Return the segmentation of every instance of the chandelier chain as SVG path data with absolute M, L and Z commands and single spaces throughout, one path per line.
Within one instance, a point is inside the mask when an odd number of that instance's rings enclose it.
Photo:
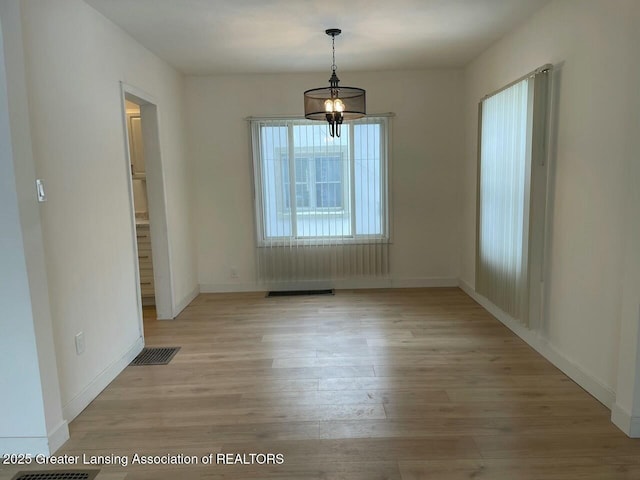
M 332 71 L 335 72 L 337 67 L 335 61 L 335 35 L 332 35 Z

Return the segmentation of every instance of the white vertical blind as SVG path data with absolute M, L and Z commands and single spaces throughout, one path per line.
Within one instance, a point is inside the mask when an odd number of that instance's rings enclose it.
M 388 274 L 387 137 L 387 117 L 370 117 L 342 125 L 342 137 L 330 137 L 326 123 L 289 119 L 252 119 L 252 129 L 259 279 L 268 283 L 330 280 L 366 276 L 383 276 Z
M 525 79 L 484 100 L 481 105 L 481 126 L 480 149 L 477 271 L 476 290 L 512 317 L 526 323 L 528 319 L 527 310 L 528 289 L 527 256 L 529 173 L 531 144 L 530 97 L 532 79 Z

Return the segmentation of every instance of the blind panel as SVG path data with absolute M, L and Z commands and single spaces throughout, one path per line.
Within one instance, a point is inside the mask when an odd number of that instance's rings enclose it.
M 527 171 L 529 108 L 529 78 L 518 83 L 483 101 L 482 106 L 479 194 L 478 251 L 477 291 L 514 318 L 526 322 L 527 274 L 526 254 L 524 247 L 525 222 L 528 218 L 525 207 Z

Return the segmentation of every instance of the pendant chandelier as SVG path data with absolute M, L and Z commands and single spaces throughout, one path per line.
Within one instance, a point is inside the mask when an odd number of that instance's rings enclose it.
M 335 51 L 335 37 L 341 33 L 340 29 L 333 28 L 325 31 L 327 35 L 331 36 L 333 53 L 332 74 L 329 80 L 329 87 L 311 89 L 304 92 L 305 118 L 312 120 L 327 121 L 331 137 L 340 137 L 341 124 L 345 121 L 360 118 L 366 115 L 366 93 L 364 89 L 353 87 L 342 87 L 338 85 L 340 81 L 336 74 Z

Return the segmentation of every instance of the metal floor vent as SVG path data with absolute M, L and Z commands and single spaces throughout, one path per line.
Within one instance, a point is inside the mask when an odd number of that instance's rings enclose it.
M 130 364 L 130 366 L 157 365 L 164 365 L 168 364 L 181 347 L 145 347 L 141 352 Z
M 58 470 L 50 470 L 46 471 L 36 471 L 28 472 L 22 471 L 17 473 L 11 480 L 91 480 L 95 478 L 100 471 L 101 470 L 74 470 L 70 471 Z
M 266 297 L 296 296 L 315 295 L 334 295 L 334 289 L 326 289 L 324 290 L 303 290 L 281 291 L 269 291 Z

